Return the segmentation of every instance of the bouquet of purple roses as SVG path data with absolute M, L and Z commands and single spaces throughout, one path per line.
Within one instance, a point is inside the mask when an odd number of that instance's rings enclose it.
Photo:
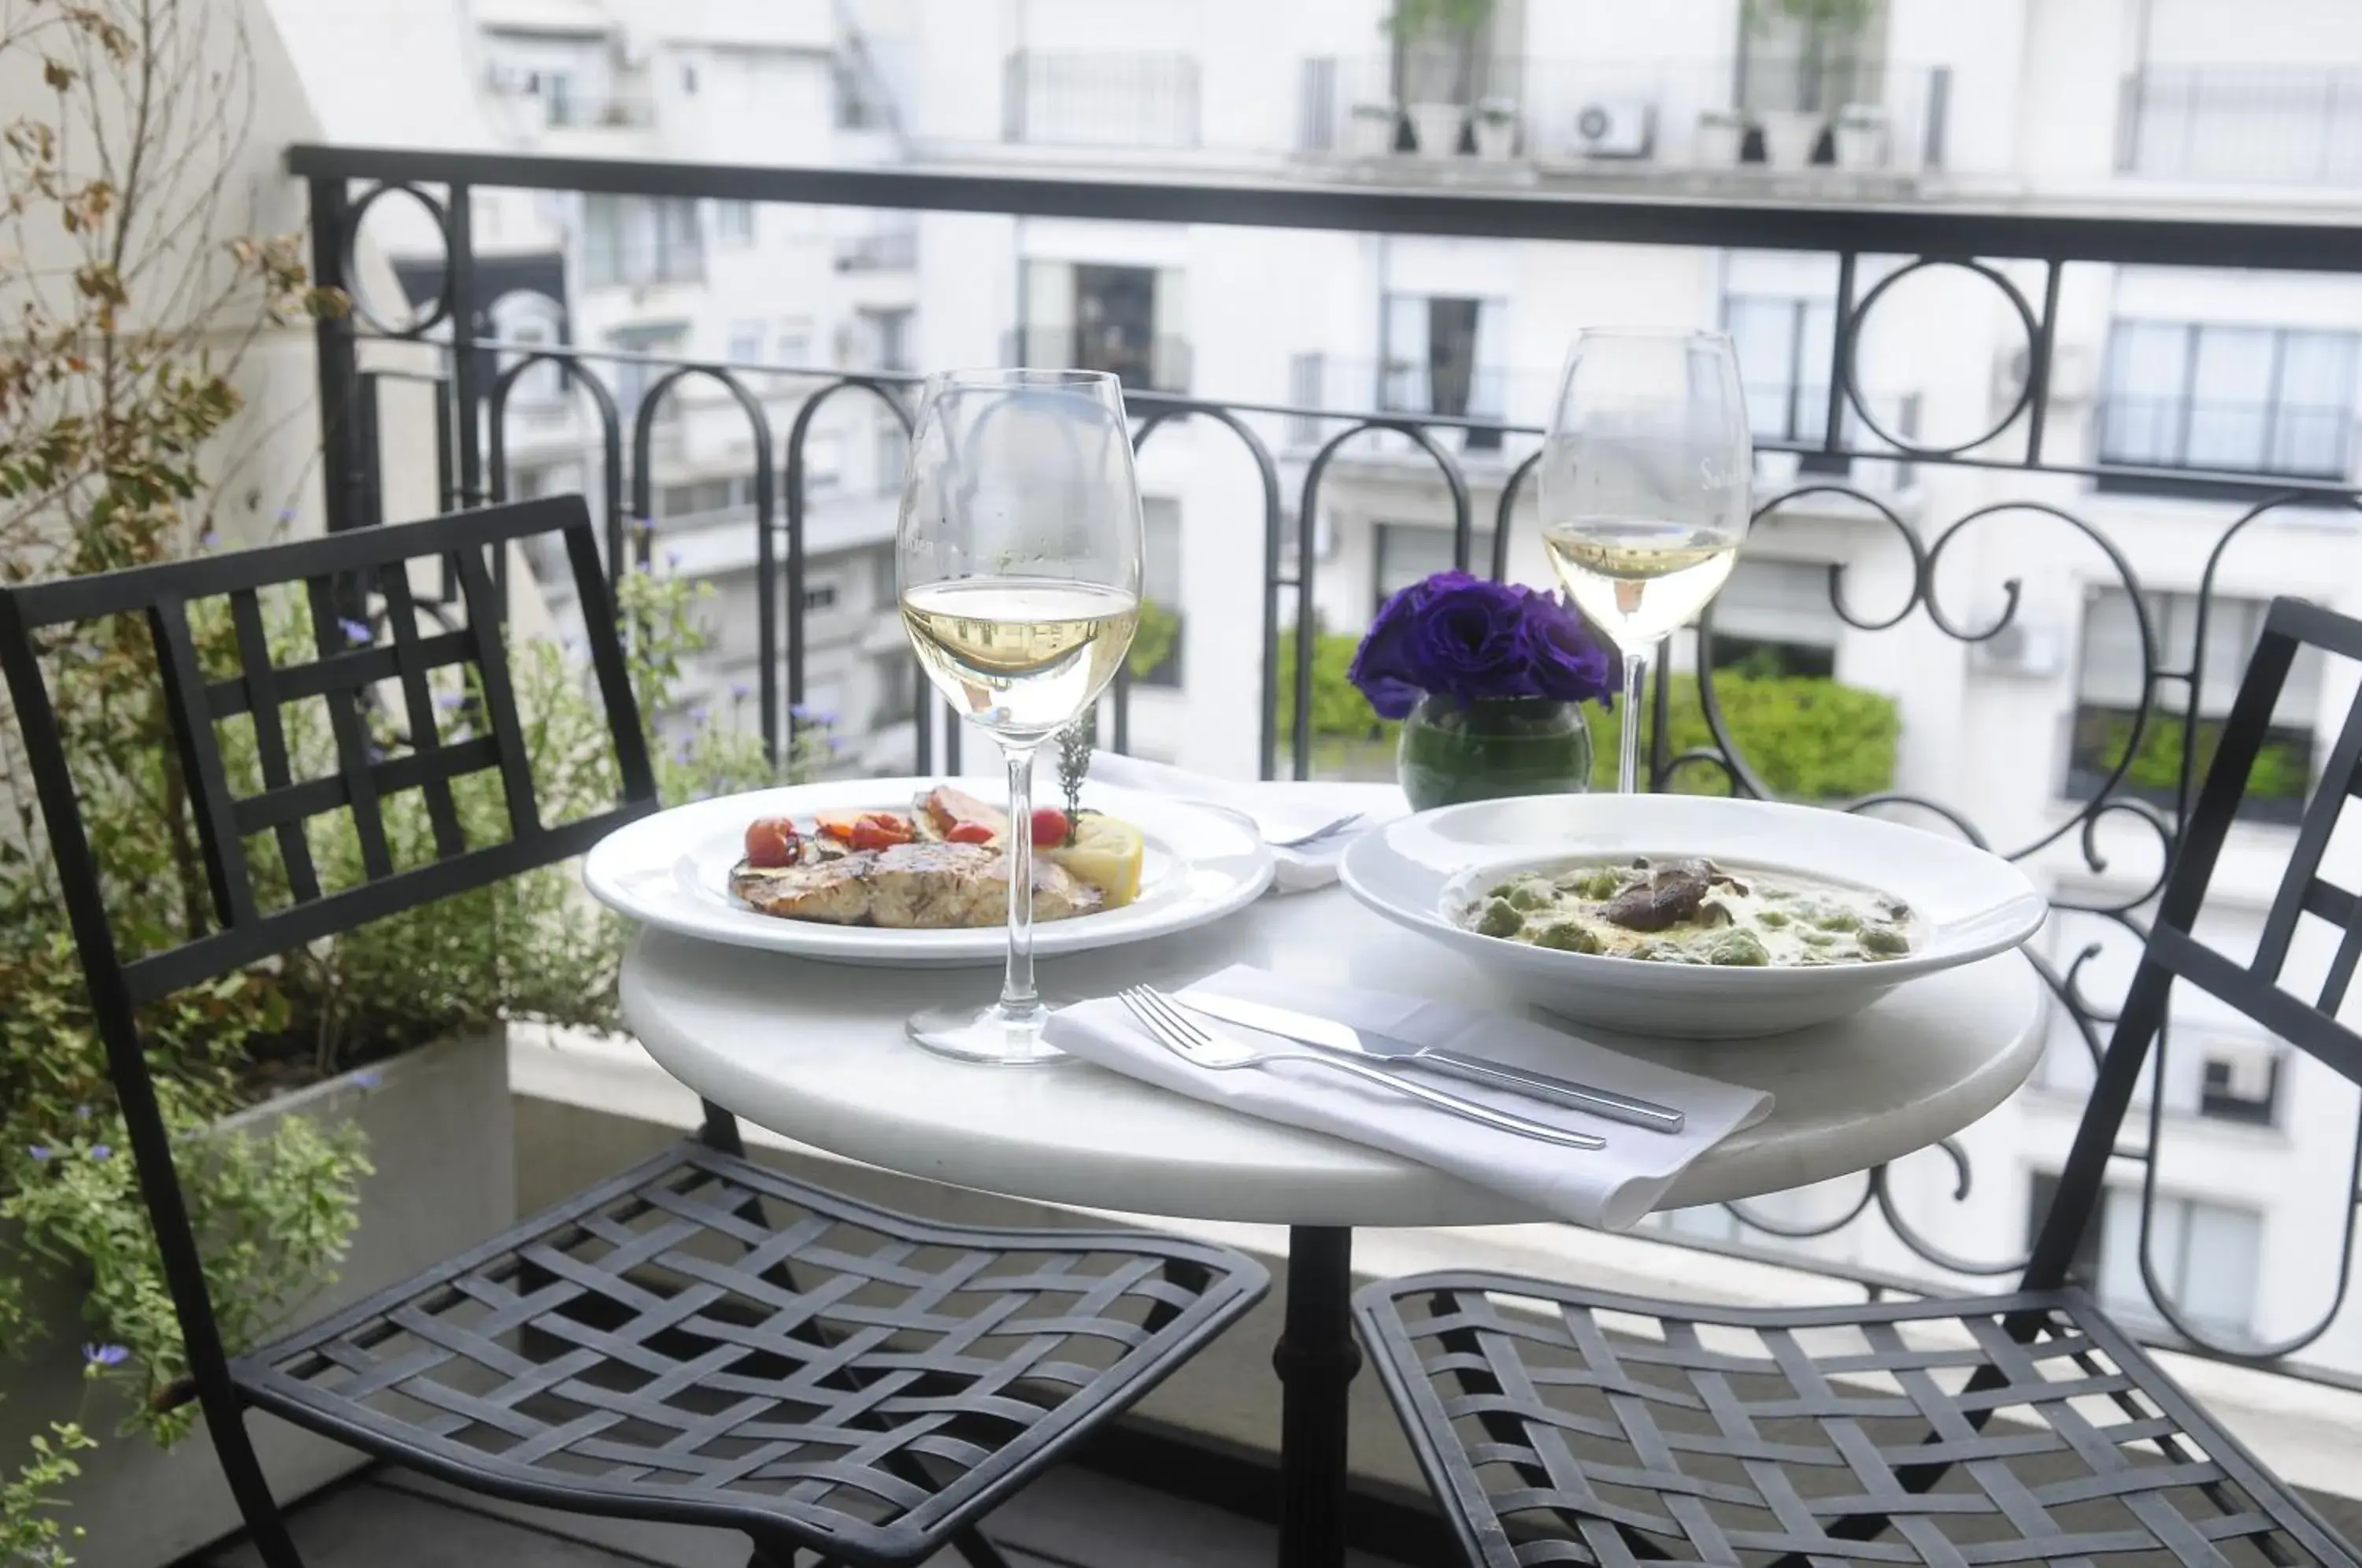
M 1380 609 L 1359 646 L 1348 676 L 1382 718 L 1405 719 L 1425 695 L 1446 696 L 1464 704 L 1493 699 L 1535 698 L 1565 702 L 1594 701 L 1612 707 L 1612 667 L 1608 653 L 1556 596 L 1521 586 L 1497 583 L 1457 570 L 1435 574 L 1396 593 Z

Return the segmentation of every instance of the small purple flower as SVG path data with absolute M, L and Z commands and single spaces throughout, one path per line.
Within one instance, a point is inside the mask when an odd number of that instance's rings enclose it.
M 366 1092 L 374 1090 L 381 1087 L 383 1081 L 381 1074 L 374 1071 L 362 1071 L 354 1074 L 351 1080 L 355 1087 Z
M 109 1145 L 101 1143 L 93 1145 L 89 1151 L 89 1158 L 94 1162 L 104 1162 L 111 1159 L 114 1152 Z
M 677 549 L 669 549 L 665 553 L 664 562 L 668 569 L 678 569 L 682 562 L 682 553 Z
M 219 540 L 218 532 L 209 527 L 202 533 L 198 541 L 201 548 L 211 551 L 217 547 Z
M 676 761 L 686 763 L 690 759 L 693 749 L 692 743 L 688 739 L 684 738 L 676 742 L 673 750 L 673 756 Z
M 390 754 L 383 745 L 372 740 L 367 746 L 368 760 L 373 765 L 382 763 L 387 760 Z
M 464 706 L 468 701 L 467 693 L 460 691 L 443 691 L 436 694 L 435 701 L 437 707 L 447 711 L 455 711 Z
M 86 1343 L 82 1348 L 86 1364 L 93 1368 L 112 1368 L 119 1365 L 129 1359 L 131 1353 L 127 1347 L 113 1343 Z
M 734 701 L 745 701 L 751 697 L 753 690 L 749 683 L 744 681 L 733 682 L 730 690 L 730 695 Z
M 691 723 L 702 726 L 707 721 L 710 711 L 707 704 L 701 702 L 690 706 L 687 711 L 687 716 Z
M 344 618 L 339 620 L 339 626 L 349 642 L 356 645 L 371 644 L 374 640 L 374 633 L 368 623 L 357 619 Z
M 296 515 L 295 508 L 290 507 L 282 507 L 277 513 L 277 521 L 282 525 L 292 525 L 295 521 Z
M 74 1114 L 77 1120 L 86 1121 L 91 1118 L 92 1109 L 87 1103 L 77 1105 L 74 1109 Z
M 28 1154 L 37 1164 L 48 1162 L 52 1156 L 53 1151 L 50 1146 L 42 1144 L 34 1144 L 28 1147 Z

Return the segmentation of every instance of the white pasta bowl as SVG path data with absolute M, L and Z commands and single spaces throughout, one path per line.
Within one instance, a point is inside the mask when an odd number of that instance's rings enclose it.
M 1848 1016 L 1907 981 L 2015 948 L 2034 935 L 2047 917 L 2047 904 L 2015 865 L 1960 840 L 1861 814 L 1759 801 L 1686 795 L 1544 795 L 1470 803 L 1408 816 L 1357 841 L 1341 858 L 1341 878 L 1352 896 L 1377 914 L 1452 948 L 1513 994 L 1570 1020 L 1637 1033 L 1688 1038 L 1741 1038 L 1773 1034 Z M 1735 873 L 1768 872 L 1851 886 L 1903 900 L 1915 913 L 1912 950 L 1884 960 L 1812 966 L 1726 966 L 1672 963 L 1563 951 L 1480 934 L 1458 922 L 1473 900 L 1510 873 L 1636 858 L 1705 857 Z

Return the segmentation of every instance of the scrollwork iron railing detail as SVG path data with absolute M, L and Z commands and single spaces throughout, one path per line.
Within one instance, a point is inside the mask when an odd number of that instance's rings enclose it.
M 2287 507 L 2334 508 L 2362 524 L 2362 499 L 2352 483 L 2057 460 L 2050 456 L 2062 270 L 2078 261 L 2362 272 L 2362 230 L 2322 225 L 2037 217 L 1875 209 L 1785 209 L 1674 202 L 1170 185 L 844 171 L 569 164 L 558 159 L 298 149 L 290 161 L 311 183 L 320 281 L 349 286 L 361 221 L 388 194 L 408 195 L 435 223 L 447 250 L 440 282 L 406 326 L 367 315 L 318 327 L 330 526 L 358 526 L 384 517 L 374 429 L 377 381 L 393 376 L 423 382 L 437 402 L 437 497 L 444 509 L 504 498 L 512 482 L 514 393 L 525 372 L 551 364 L 587 396 L 611 570 L 646 549 L 659 401 L 688 379 L 720 384 L 749 425 L 764 740 L 781 756 L 802 693 L 810 445 L 822 408 L 848 392 L 878 400 L 909 432 L 917 376 L 699 360 L 498 340 L 477 298 L 469 217 L 472 185 L 734 197 L 1045 215 L 1117 215 L 1165 221 L 1820 251 L 1837 259 L 1835 308 L 1819 438 L 1761 440 L 1758 449 L 1816 458 L 1816 469 L 1759 502 L 1753 525 L 1768 533 L 1799 513 L 1842 513 L 1902 550 L 1899 602 L 1870 602 L 1838 562 L 1826 575 L 1829 611 L 1854 633 L 1894 632 L 1918 616 L 1955 645 L 1987 645 L 2018 624 L 2025 585 L 2015 576 L 1987 586 L 1997 610 L 1970 613 L 1947 570 L 1981 529 L 2031 521 L 2069 532 L 2097 552 L 2101 584 L 2125 596 L 2140 656 L 2138 700 L 2105 769 L 2022 841 L 1995 845 L 1961 804 L 1891 789 L 1824 805 L 1903 816 L 2022 860 L 2101 878 L 2129 828 L 2155 872 L 2114 891 L 2056 895 L 2053 908 L 2099 923 L 2069 958 L 2025 954 L 2073 1041 L 2096 1063 L 2115 1017 L 2095 969 L 2110 943 L 2139 944 L 2194 797 L 2203 755 L 2202 693 L 2227 551 L 2260 521 Z M 1183 424 L 1233 440 L 1255 476 L 1263 512 L 1259 759 L 1264 777 L 1311 771 L 1319 520 L 1336 477 L 1374 441 L 1388 443 L 1439 481 L 1455 565 L 1506 577 L 1513 526 L 1539 458 L 1536 427 L 1444 415 L 1222 401 L 1140 390 L 1130 395 L 1140 446 Z M 2212 546 L 2198 580 L 2188 657 L 2165 644 L 2133 559 L 2103 525 L 2052 500 L 1984 502 L 1937 525 L 1874 490 L 1819 476 L 1857 462 L 2235 487 L 2246 499 Z M 1942 269 L 1992 286 L 2025 336 L 2024 361 L 1995 420 L 1967 440 L 1922 439 L 1881 423 L 1859 363 L 1872 312 L 1906 281 Z M 1680 1245 L 1839 1275 L 1876 1293 L 1924 1287 L 1924 1281 L 1801 1257 L 1783 1248 L 1876 1222 L 1929 1268 L 1969 1277 L 2007 1275 L 2024 1257 L 1966 1257 L 1903 1209 L 1887 1166 L 1866 1172 L 1832 1217 L 1791 1220 L 1749 1202 L 1724 1206 L 1746 1235 L 1734 1242 L 1668 1236 Z M 2145 1132 L 2119 1153 L 2142 1166 L 2137 1265 L 2162 1342 L 2238 1361 L 2290 1357 L 2318 1342 L 2345 1301 L 2355 1253 L 2355 1207 L 2348 1204 L 2333 1298 L 2314 1320 L 2266 1343 L 2217 1331 L 2175 1301 L 2157 1258 L 2158 1165 L 2175 1121 L 2166 1110 L 2169 1032 L 2157 1048 Z M 1725 711 L 1711 614 L 1693 630 L 1688 688 L 1709 744 L 1674 751 L 1672 661 L 1661 660 L 1649 700 L 1650 786 L 1772 794 Z M 2158 724 L 2180 724 L 2175 784 L 2162 801 L 2132 792 L 2133 770 Z M 918 767 L 958 766 L 958 724 L 922 702 L 914 730 Z M 359 362 L 376 342 L 428 346 L 441 357 L 436 373 Z M 1133 692 L 1127 674 L 1112 692 L 1111 740 L 1128 750 Z M 1946 1142 L 1954 1204 L 1975 1190 L 1969 1148 Z M 646 390 L 625 409 L 608 371 L 629 365 Z M 795 379 L 793 397 L 757 393 L 751 374 Z M 1292 703 L 1279 701 L 1284 637 L 1294 641 Z M 1476 522 L 1490 492 L 1488 559 L 1475 563 Z M 2348 1190 L 2362 1191 L 2362 1129 L 2357 1129 Z M 1480 472 L 1455 446 L 1482 431 Z M 1891 259 L 1865 289 L 1863 258 Z M 2350 1375 L 2291 1368 L 2361 1386 Z M 783 440 L 774 420 L 792 402 Z

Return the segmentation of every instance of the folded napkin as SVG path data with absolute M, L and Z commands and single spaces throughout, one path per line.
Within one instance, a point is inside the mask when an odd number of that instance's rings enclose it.
M 1253 818 L 1266 841 L 1296 838 L 1358 811 L 1363 816 L 1348 827 L 1299 848 L 1274 847 L 1276 889 L 1284 894 L 1333 884 L 1343 852 L 1362 834 L 1407 812 L 1407 804 L 1395 788 L 1370 784 L 1224 779 L 1144 759 L 1100 751 L 1093 753 L 1090 778 L 1107 785 L 1223 806 Z
M 1253 1116 L 1317 1131 L 1398 1154 L 1577 1223 L 1621 1231 L 1646 1216 L 1689 1162 L 1727 1135 L 1763 1119 L 1773 1104 L 1769 1093 L 1705 1078 L 1625 1055 L 1540 1024 L 1425 999 L 1285 980 L 1267 971 L 1238 965 L 1177 993 L 1216 992 L 1307 1012 L 1430 1045 L 1519 1065 L 1678 1108 L 1687 1116 L 1683 1132 L 1668 1134 L 1607 1121 L 1519 1096 L 1420 1072 L 1418 1081 L 1531 1120 L 1606 1138 L 1605 1150 L 1575 1150 L 1488 1128 L 1317 1065 L 1290 1062 L 1220 1072 L 1198 1068 L 1159 1044 L 1117 999 L 1098 999 L 1064 1008 L 1048 1023 L 1047 1038 L 1063 1051 L 1096 1065 Z M 1199 1018 L 1208 1028 L 1263 1044 L 1288 1043 L 1253 1031 Z

